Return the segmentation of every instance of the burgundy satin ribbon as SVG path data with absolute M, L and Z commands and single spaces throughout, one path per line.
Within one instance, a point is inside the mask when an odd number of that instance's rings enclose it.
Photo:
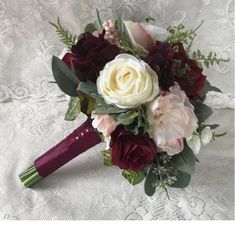
M 35 160 L 34 164 L 38 172 L 41 177 L 45 177 L 47 176 L 80 154 L 84 152 L 90 148 L 96 145 L 102 141 L 101 139 L 95 131 L 91 124 L 91 122 L 88 118 L 88 120 L 75 130 L 68 136 L 59 143 L 53 147 L 37 159 Z

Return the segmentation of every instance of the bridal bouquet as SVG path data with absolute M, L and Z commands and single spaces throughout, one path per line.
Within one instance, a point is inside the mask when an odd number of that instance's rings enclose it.
M 203 73 L 203 66 L 208 66 L 228 60 L 219 58 L 216 54 L 211 52 L 206 56 L 199 50 L 191 52 L 191 47 L 199 27 L 187 31 L 182 24 L 164 29 L 154 25 L 154 19 L 149 17 L 142 23 L 130 21 L 125 21 L 119 18 L 115 21 L 107 20 L 102 22 L 97 10 L 97 21 L 88 24 L 81 35 L 72 35 L 57 19 L 57 23 L 50 23 L 55 27 L 60 39 L 68 46 L 65 54 L 60 58 L 53 56 L 52 61 L 52 70 L 56 83 L 63 92 L 71 97 L 65 119 L 71 121 L 76 119 L 80 112 L 86 113 L 88 120 L 54 147 L 34 161 L 33 165 L 19 175 L 21 180 L 26 187 L 30 187 L 41 179 L 47 176 L 83 152 L 105 140 L 107 148 L 102 151 L 105 166 L 118 166 L 122 171 L 122 176 L 134 185 L 144 181 L 145 194 L 152 196 L 158 186 L 165 189 L 168 187 L 183 188 L 187 186 L 195 169 L 195 164 L 199 161 L 196 157 L 202 145 L 206 145 L 222 134 L 216 134 L 213 130 L 219 126 L 218 124 L 207 124 L 206 119 L 212 114 L 212 110 L 203 103 L 208 91 L 221 91 L 209 83 Z

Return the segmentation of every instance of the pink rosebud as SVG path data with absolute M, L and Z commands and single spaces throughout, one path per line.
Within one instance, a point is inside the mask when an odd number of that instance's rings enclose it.
M 93 118 L 92 125 L 95 128 L 105 136 L 103 137 L 107 137 L 111 136 L 111 134 L 116 128 L 119 124 L 119 122 L 117 122 L 110 116 L 106 114 L 93 114 L 92 117 Z
M 144 51 L 145 52 L 150 49 L 154 44 L 154 42 L 152 38 L 148 32 L 146 32 L 146 31 L 141 24 L 137 22 L 127 21 L 123 21 L 125 25 L 133 47 L 138 48 Z
M 154 44 L 155 41 L 166 41 L 167 37 L 168 37 L 168 33 L 166 29 L 156 26 L 146 23 L 141 23 L 129 21 L 123 21 L 125 25 L 129 35 L 133 47 L 138 48 L 146 52 L 151 49 Z

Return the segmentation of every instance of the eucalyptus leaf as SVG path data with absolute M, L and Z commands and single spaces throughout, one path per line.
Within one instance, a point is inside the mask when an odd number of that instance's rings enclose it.
M 146 176 L 144 187 L 145 192 L 148 196 L 152 196 L 155 192 L 156 190 L 156 183 L 158 179 L 155 173 L 154 172 L 154 167 L 151 167 L 148 172 Z
M 212 86 L 208 80 L 205 80 L 205 84 L 203 89 L 202 90 L 200 94 L 200 97 L 204 100 L 206 98 L 206 94 L 210 91 L 213 91 L 222 93 L 222 91 L 218 88 L 214 86 Z
M 80 101 L 78 97 L 71 97 L 70 100 L 68 109 L 65 116 L 65 120 L 70 121 L 72 121 L 76 119 L 79 114 L 81 110 L 80 109 Z
M 128 125 L 132 123 L 133 123 L 133 122 L 138 115 L 138 112 L 134 111 L 128 111 L 123 113 L 116 115 L 118 116 L 113 116 L 114 118 L 122 124 L 124 125 Z
M 89 81 L 85 81 L 87 82 L 80 82 L 77 88 L 78 91 L 80 91 L 89 96 L 92 98 L 96 98 L 95 99 L 99 97 L 100 97 L 97 91 L 97 87 L 96 86 L 93 82 Z
M 85 32 L 93 33 L 95 31 L 99 30 L 100 28 L 99 24 L 96 20 L 94 23 L 89 23 L 85 28 Z
M 176 173 L 176 179 L 177 179 L 174 183 L 170 185 L 171 187 L 180 188 L 184 188 L 188 186 L 191 179 L 191 175 L 182 171 L 178 170 Z
M 81 111 L 82 112 L 87 115 L 90 115 L 95 108 L 95 100 L 89 96 L 80 91 L 78 91 L 78 95 L 81 103 L 80 105 Z
M 192 103 L 194 107 L 194 111 L 198 119 L 199 123 L 199 124 L 203 122 L 212 115 L 213 112 L 210 107 L 200 102 L 192 101 L 190 102 Z
M 194 173 L 196 160 L 194 153 L 192 151 L 185 142 L 184 145 L 185 146 L 183 151 L 182 152 L 178 154 L 173 156 L 171 160 L 172 164 L 174 165 L 176 169 L 184 172 L 188 174 L 192 174 Z
M 95 109 L 96 108 L 94 112 L 96 114 L 107 114 L 111 115 L 115 120 L 116 117 L 117 116 L 112 114 L 118 114 L 125 113 L 129 110 L 125 109 L 123 109 L 119 108 L 114 105 L 108 104 L 105 102 L 103 98 L 99 97 L 100 98 L 96 98 L 96 105 Z
M 56 82 L 61 90 L 65 93 L 70 96 L 76 96 L 78 95 L 76 89 L 77 91 L 77 87 L 80 81 L 79 80 L 76 76 L 67 66 L 64 62 L 57 57 L 55 56 L 53 56 L 52 61 L 52 71 Z

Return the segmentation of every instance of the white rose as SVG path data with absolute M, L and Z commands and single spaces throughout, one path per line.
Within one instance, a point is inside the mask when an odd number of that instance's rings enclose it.
M 115 59 L 106 64 L 104 68 L 100 73 L 100 75 L 97 80 L 97 87 L 99 94 L 101 94 L 107 104 L 114 104 L 120 108 L 133 108 L 137 106 L 150 101 L 154 99 L 157 95 L 159 93 L 158 80 L 157 74 L 150 68 L 150 66 L 143 61 L 138 59 L 131 55 L 127 54 L 119 54 Z
M 196 155 L 199 153 L 199 152 L 201 148 L 201 141 L 199 135 L 195 134 L 191 137 L 186 139 L 188 145 L 192 150 L 195 156 Z
M 203 145 L 207 145 L 208 144 L 212 141 L 213 135 L 213 133 L 209 126 L 206 126 L 201 132 L 201 141 Z

